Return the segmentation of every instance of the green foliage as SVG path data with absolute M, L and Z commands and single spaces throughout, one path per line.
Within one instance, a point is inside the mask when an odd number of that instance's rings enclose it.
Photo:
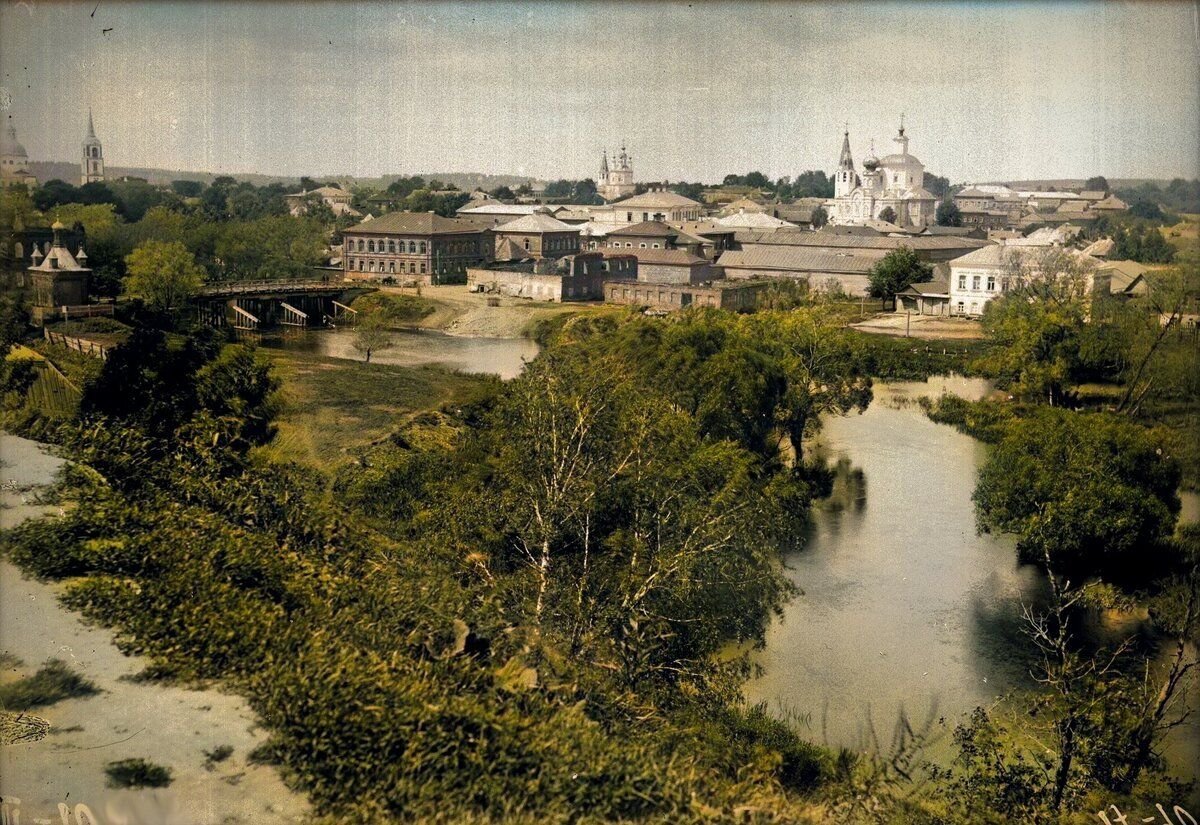
M 367 315 L 376 315 L 389 326 L 402 326 L 411 324 L 431 315 L 436 309 L 434 302 L 417 295 L 377 292 L 371 292 L 361 296 L 353 302 L 354 308 Z
M 877 217 L 878 220 L 890 223 L 895 223 L 897 219 L 896 211 L 892 207 L 888 206 L 881 211 Z
M 149 762 L 139 757 L 111 762 L 105 766 L 105 772 L 108 777 L 108 787 L 115 789 L 128 788 L 159 788 L 169 786 L 172 780 L 171 771 L 167 768 Z
M 125 258 L 128 273 L 124 279 L 124 289 L 127 294 L 142 298 L 150 308 L 164 313 L 180 309 L 184 302 L 200 290 L 204 282 L 204 270 L 196 264 L 194 257 L 181 242 L 147 241 L 139 246 Z
M 907 288 L 914 283 L 932 281 L 933 273 L 932 266 L 920 260 L 912 249 L 906 246 L 901 246 L 890 252 L 873 267 L 869 275 L 868 295 L 882 299 L 886 299 Z
M 1159 435 L 1114 415 L 1080 413 L 1040 407 L 1034 414 L 1012 422 L 982 468 L 974 495 L 980 530 L 1009 532 L 1018 535 L 1018 553 L 1027 561 L 1042 564 L 1047 555 L 1055 571 L 1075 582 L 1097 577 L 1118 585 L 1137 584 L 1164 572 L 1177 562 L 1166 543 L 1172 533 L 1178 508 L 1179 469 Z
M 69 579 L 64 601 L 93 620 L 117 627 L 123 649 L 150 657 L 159 673 L 232 680 L 272 728 L 271 754 L 330 815 L 366 820 L 376 817 L 694 821 L 709 809 L 722 817 L 749 797 L 795 821 L 828 773 L 827 756 L 760 712 L 738 708 L 737 690 L 749 667 L 715 656 L 730 640 L 756 641 L 791 588 L 779 564 L 777 542 L 809 502 L 806 481 L 781 467 L 756 415 L 840 410 L 865 401 L 861 379 L 831 389 L 838 370 L 805 359 L 808 349 L 837 353 L 837 336 L 804 311 L 748 321 L 714 312 L 690 314 L 678 321 L 573 327 L 520 378 L 467 404 L 416 419 L 396 438 L 343 469 L 337 483 L 368 511 L 348 510 L 310 469 L 260 462 L 247 447 L 268 437 L 270 381 L 248 350 L 205 338 L 183 339 L 137 330 L 88 389 L 85 416 L 55 433 L 73 462 L 60 490 L 63 514 L 26 523 L 4 537 L 11 559 L 40 576 Z M 657 345 L 647 369 L 629 357 L 649 346 L 655 329 L 689 346 L 683 355 Z M 705 388 L 663 387 L 665 371 L 686 366 Z M 716 398 L 729 387 L 740 409 L 719 411 Z
M 813 209 L 810 218 L 811 224 L 813 229 L 819 229 L 828 224 L 828 213 L 823 207 L 819 206 Z
M 962 227 L 962 219 L 961 212 L 955 202 L 950 198 L 946 198 L 939 205 L 936 211 L 936 222 L 938 226 Z
M 0 685 L 0 707 L 16 711 L 23 711 L 55 704 L 66 699 L 88 696 L 99 692 L 95 685 L 77 674 L 65 663 L 57 659 L 51 659 L 31 677 Z
M 993 347 L 976 365 L 986 374 L 996 379 L 998 385 L 1009 390 L 1016 398 L 1037 402 L 1045 400 L 1051 405 L 1062 404 L 1069 385 L 1081 366 L 1080 338 L 1084 325 L 1085 306 L 1081 300 L 1051 300 L 1031 296 L 1023 290 L 1011 290 L 1007 294 L 987 302 L 982 325 Z
M 945 394 L 931 402 L 927 399 L 922 399 L 922 404 L 929 418 L 936 422 L 950 425 L 962 432 L 986 443 L 993 444 L 998 443 L 1003 437 L 1014 416 L 1013 411 L 1009 405 L 987 400 L 971 402 L 954 395 Z
M 326 243 L 323 229 L 320 223 L 310 218 L 293 218 L 289 216 L 271 216 L 244 222 L 232 223 L 221 235 L 215 245 L 215 255 L 224 263 L 223 276 L 232 279 L 284 279 L 305 277 L 310 274 L 313 267 L 321 263 Z

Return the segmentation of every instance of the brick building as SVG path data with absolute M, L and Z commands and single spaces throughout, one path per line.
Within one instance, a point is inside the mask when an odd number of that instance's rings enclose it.
M 363 222 L 344 231 L 343 267 L 346 279 L 381 280 L 391 277 L 400 280 L 419 280 L 427 284 L 465 283 L 467 267 L 481 266 L 491 260 L 493 255 L 493 241 L 487 229 L 465 221 L 442 217 L 433 213 L 392 212 L 381 217 Z
M 651 307 L 655 309 L 672 310 L 695 306 L 713 307 L 735 311 L 747 311 L 755 309 L 769 285 L 766 281 L 714 281 L 704 284 L 658 284 L 632 280 L 610 280 L 604 282 L 604 299 L 609 303 Z

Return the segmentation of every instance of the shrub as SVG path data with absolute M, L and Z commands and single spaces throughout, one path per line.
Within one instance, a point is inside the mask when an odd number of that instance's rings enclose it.
M 99 692 L 95 685 L 74 672 L 62 661 L 55 659 L 46 663 L 35 675 L 10 684 L 0 686 L 0 706 L 23 710 L 52 705 L 65 699 L 91 695 Z
M 108 786 L 115 789 L 128 788 L 159 788 L 168 786 L 173 778 L 170 769 L 149 762 L 140 758 L 132 758 L 108 763 L 105 768 L 108 779 Z

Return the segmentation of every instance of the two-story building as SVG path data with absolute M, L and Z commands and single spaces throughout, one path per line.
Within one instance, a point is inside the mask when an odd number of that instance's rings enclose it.
M 346 279 L 377 280 L 392 278 L 399 280 L 417 280 L 430 285 L 466 282 L 467 267 L 482 265 L 492 259 L 494 242 L 488 229 L 468 222 L 440 216 L 433 213 L 392 212 L 375 219 L 365 221 L 344 231 L 343 266 Z
M 506 241 L 533 259 L 549 258 L 554 259 L 580 252 L 580 232 L 578 227 L 567 224 L 554 218 L 550 208 L 541 205 L 532 213 L 494 227 L 497 251 Z

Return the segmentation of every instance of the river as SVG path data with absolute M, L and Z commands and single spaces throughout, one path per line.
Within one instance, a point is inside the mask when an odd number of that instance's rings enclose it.
M 746 685 L 746 698 L 808 726 L 811 738 L 836 746 L 859 747 L 869 744 L 872 726 L 886 748 L 902 710 L 914 724 L 944 716 L 950 726 L 975 707 L 992 703 L 1009 689 L 1030 687 L 1030 644 L 1022 632 L 1021 604 L 1045 604 L 1046 585 L 1035 569 L 1016 563 L 1013 537 L 976 535 L 972 492 L 988 447 L 977 440 L 929 420 L 914 399 L 949 392 L 976 400 L 990 389 L 983 380 L 939 377 L 924 383 L 876 384 L 874 401 L 865 413 L 829 418 L 813 446 L 838 468 L 833 495 L 815 504 L 807 542 L 784 558 L 791 577 L 802 590 L 768 631 L 765 648 L 754 655 L 764 673 Z M 1183 769 L 1195 764 L 1198 728 L 1176 731 L 1171 760 Z
M 533 340 L 518 338 L 490 338 L 447 335 L 436 330 L 394 330 L 390 334 L 391 347 L 373 352 L 372 362 L 406 366 L 439 365 L 469 373 L 494 374 L 505 380 L 520 374 L 526 363 L 536 357 L 539 347 Z M 361 361 L 364 356 L 353 347 L 355 335 L 353 329 L 294 331 L 265 335 L 261 339 L 262 346 L 308 352 L 335 358 Z

